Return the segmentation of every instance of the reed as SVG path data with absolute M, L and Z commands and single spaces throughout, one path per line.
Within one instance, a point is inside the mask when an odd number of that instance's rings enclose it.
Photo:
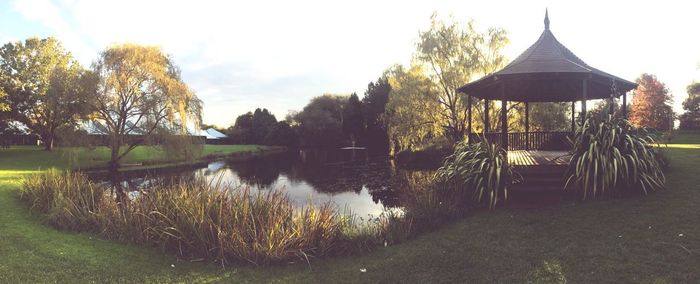
M 24 179 L 20 195 L 21 199 L 29 203 L 34 211 L 44 214 L 51 225 L 61 229 L 93 232 L 104 238 L 157 247 L 167 252 L 192 259 L 205 259 L 224 265 L 243 262 L 258 265 L 309 260 L 316 257 L 353 254 L 403 242 L 419 233 L 438 226 L 466 212 L 463 201 L 452 192 L 438 190 L 424 177 L 419 177 L 405 185 L 407 192 L 402 210 L 386 210 L 379 216 L 362 218 L 347 210 L 341 213 L 332 203 L 317 205 L 309 204 L 301 208 L 297 207 L 283 191 L 274 190 L 258 193 L 215 180 L 208 182 L 201 178 L 155 181 L 145 190 L 127 194 L 93 182 L 80 173 L 50 171 Z
M 253 194 L 247 189 L 234 187 L 220 182 L 208 183 L 204 181 L 159 183 L 129 199 L 117 199 L 115 194 L 103 186 L 93 183 L 80 173 L 61 173 L 53 171 L 26 179 L 21 192 L 21 198 L 31 204 L 32 209 L 46 215 L 50 224 L 62 229 L 94 232 L 105 238 L 155 246 L 185 257 L 208 259 L 224 264 L 235 262 L 247 262 L 257 264 L 303 260 L 333 254 L 341 240 L 347 239 L 342 235 L 347 224 L 335 208 L 329 204 L 318 206 L 309 205 L 298 209 L 283 192 L 274 190 L 260 194 Z

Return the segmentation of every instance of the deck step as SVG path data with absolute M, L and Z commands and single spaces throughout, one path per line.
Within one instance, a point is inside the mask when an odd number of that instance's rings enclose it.
M 522 182 L 513 185 L 512 190 L 514 192 L 554 192 L 563 190 L 565 182 L 565 176 L 567 167 L 563 165 L 539 165 L 537 166 L 530 166 L 514 167 L 514 170 L 522 176 Z

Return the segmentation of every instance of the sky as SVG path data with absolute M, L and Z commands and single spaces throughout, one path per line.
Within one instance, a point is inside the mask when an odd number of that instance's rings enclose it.
M 654 74 L 665 83 L 674 97 L 674 109 L 680 113 L 682 100 L 687 97 L 686 86 L 695 80 L 700 82 L 700 39 L 696 15 L 700 5 L 698 1 L 585 1 L 538 0 L 534 1 L 384 1 L 378 0 L 326 1 L 212 1 L 202 0 L 190 1 L 124 0 L 120 1 L 44 0 L 10 1 L 0 0 L 0 43 L 35 37 L 55 36 L 85 66 L 90 66 L 102 50 L 113 44 L 128 42 L 159 46 L 174 58 L 181 70 L 183 79 L 204 102 L 203 122 L 225 127 L 230 126 L 238 115 L 259 107 L 269 109 L 281 120 L 291 110 L 301 110 L 311 98 L 327 93 L 348 94 L 355 92 L 362 96 L 369 82 L 374 81 L 392 64 L 409 64 L 420 31 L 429 28 L 430 17 L 434 12 L 446 19 L 450 16 L 463 23 L 473 19 L 478 29 L 483 31 L 490 27 L 501 27 L 507 31 L 510 43 L 503 52 L 512 60 L 536 41 L 542 31 L 545 7 L 549 10 L 550 29 L 559 40 L 589 65 L 632 81 L 644 73 Z

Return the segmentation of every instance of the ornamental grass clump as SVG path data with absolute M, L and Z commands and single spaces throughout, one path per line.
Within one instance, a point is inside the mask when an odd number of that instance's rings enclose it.
M 594 198 L 618 194 L 625 191 L 646 194 L 663 188 L 665 183 L 665 177 L 660 163 L 663 159 L 654 138 L 642 129 L 635 129 L 625 120 L 609 116 L 603 119 L 592 117 L 588 118 L 575 134 L 571 160 L 567 172 L 567 179 L 564 190 L 576 192 L 581 195 L 584 200 Z
M 466 142 L 461 142 L 456 145 L 454 153 L 446 158 L 443 164 L 437 171 L 434 177 L 435 181 L 447 188 L 456 189 L 470 194 L 473 200 L 480 204 L 486 203 L 491 210 L 498 204 L 506 201 L 508 197 L 508 190 L 519 177 L 507 163 L 506 151 L 497 144 L 493 144 L 483 138 L 481 142 L 470 144 Z

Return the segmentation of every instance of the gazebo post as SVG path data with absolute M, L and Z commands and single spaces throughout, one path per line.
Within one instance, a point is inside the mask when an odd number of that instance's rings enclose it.
M 627 101 L 626 96 L 627 92 L 624 92 L 622 96 L 622 117 L 623 119 L 627 119 Z
M 588 78 L 586 78 L 583 80 L 582 91 L 582 102 L 581 113 L 582 121 L 583 123 L 586 119 L 587 109 L 586 105 L 587 99 L 587 92 L 588 82 Z
M 507 109 L 507 101 L 505 97 L 505 83 L 501 83 L 501 146 L 506 152 L 507 154 L 508 148 L 508 135 Z
M 467 132 L 467 136 L 468 144 L 472 143 L 471 135 L 472 131 L 472 99 L 471 95 L 467 95 L 467 117 L 468 121 Z
M 525 102 L 525 150 L 529 150 L 530 146 L 529 139 L 529 103 L 527 102 Z
M 488 99 L 484 99 L 484 122 L 483 120 L 484 126 L 483 133 L 485 134 L 489 132 L 490 128 L 489 115 L 489 101 Z
M 575 133 L 575 101 L 572 101 L 571 104 L 571 132 L 574 133 Z

